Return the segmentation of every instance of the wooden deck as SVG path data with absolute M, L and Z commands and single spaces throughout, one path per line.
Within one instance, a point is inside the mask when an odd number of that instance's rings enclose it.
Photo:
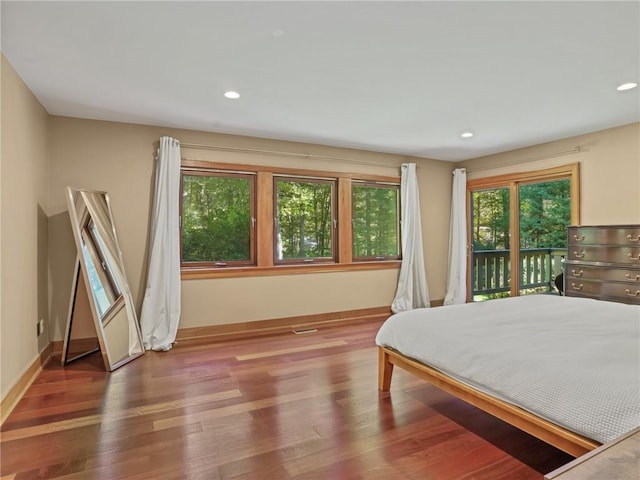
M 322 328 L 316 333 L 300 335 L 284 334 L 218 343 L 182 345 L 167 353 L 149 353 L 111 374 L 105 373 L 98 354 L 62 368 L 54 357 L 5 422 L 0 433 L 0 480 L 45 479 L 245 479 L 266 480 L 413 479 L 458 480 L 537 479 L 573 458 L 403 371 L 397 370 L 390 393 L 378 393 L 377 350 L 374 339 L 379 320 L 339 327 Z

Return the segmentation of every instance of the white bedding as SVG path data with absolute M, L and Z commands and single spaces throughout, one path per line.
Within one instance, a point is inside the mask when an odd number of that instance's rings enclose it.
M 565 428 L 602 443 L 610 441 L 640 425 L 640 306 L 636 306 L 588 299 L 547 295 L 531 295 L 483 302 L 409 311 L 393 315 L 381 327 L 376 338 L 377 345 L 389 347 L 493 396 L 509 402 Z

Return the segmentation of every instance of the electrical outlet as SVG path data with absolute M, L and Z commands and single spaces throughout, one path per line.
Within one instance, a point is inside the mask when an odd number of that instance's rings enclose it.
M 43 333 L 44 327 L 44 319 L 40 319 L 37 323 L 37 329 L 36 327 L 37 332 L 37 336 L 39 336 Z

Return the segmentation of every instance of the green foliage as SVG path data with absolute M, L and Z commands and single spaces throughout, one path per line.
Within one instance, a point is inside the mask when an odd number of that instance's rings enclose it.
M 250 260 L 251 217 L 251 190 L 250 179 L 238 177 L 208 176 L 199 175 L 183 175 L 182 236 L 183 262 L 218 262 Z
M 566 228 L 570 223 L 571 216 L 570 207 L 570 180 L 560 180 L 519 186 L 520 236 L 520 249 L 539 248 L 566 248 Z M 475 250 L 497 250 L 510 248 L 509 217 L 509 191 L 507 187 L 489 190 L 472 192 L 473 222 L 473 241 Z
M 566 228 L 570 223 L 571 219 L 570 204 L 570 180 L 563 180 L 525 185 L 519 187 L 520 217 L 520 249 L 539 248 L 566 248 L 567 244 Z
M 332 212 L 333 182 L 327 182 L 278 179 L 276 185 L 277 204 L 276 208 L 277 226 L 277 259 L 320 258 L 331 258 L 333 254 L 333 216 Z
M 509 291 L 505 291 L 503 292 L 496 292 L 487 294 L 475 295 L 474 296 L 473 301 L 482 301 L 506 298 L 510 297 L 511 295 Z
M 362 185 L 353 185 L 353 227 L 354 257 L 399 256 L 399 237 L 398 212 L 399 206 L 398 189 L 394 187 L 385 187 Z
M 208 175 L 192 174 L 183 176 L 182 219 L 182 238 L 183 262 L 217 262 L 246 261 L 251 258 L 251 178 L 238 175 Z M 308 179 L 277 178 L 275 182 L 276 252 L 277 259 L 333 258 L 334 254 L 334 215 L 333 206 L 335 181 Z M 399 257 L 399 189 L 391 186 L 353 185 L 353 213 L 354 257 Z
M 473 241 L 475 250 L 489 250 L 510 249 L 510 241 L 509 188 L 498 188 L 500 189 L 487 190 L 472 192 L 473 224 Z

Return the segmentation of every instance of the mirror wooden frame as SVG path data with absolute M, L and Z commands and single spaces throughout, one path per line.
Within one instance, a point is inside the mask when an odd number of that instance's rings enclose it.
M 145 353 L 140 329 L 125 272 L 123 259 L 116 233 L 109 197 L 107 192 L 67 187 L 67 200 L 72 229 L 77 251 L 61 363 L 64 365 L 100 350 L 106 371 L 112 371 Z M 70 357 L 70 346 L 73 322 L 80 300 L 89 304 L 98 342 L 98 346 Z

